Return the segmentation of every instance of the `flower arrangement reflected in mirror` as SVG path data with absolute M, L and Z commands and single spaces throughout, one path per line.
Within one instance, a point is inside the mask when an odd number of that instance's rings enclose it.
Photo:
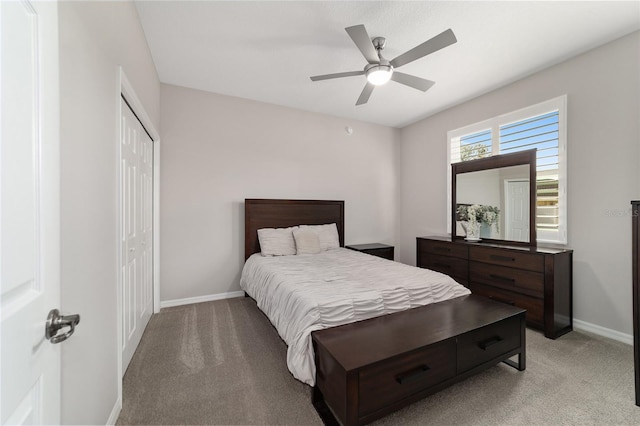
M 483 224 L 491 227 L 495 225 L 496 232 L 499 232 L 499 221 L 500 209 L 497 207 L 486 205 L 474 204 L 472 205 L 458 205 L 456 212 L 458 221 L 461 221 L 461 224 L 466 234 L 466 240 L 471 241 L 480 241 L 480 229 Z

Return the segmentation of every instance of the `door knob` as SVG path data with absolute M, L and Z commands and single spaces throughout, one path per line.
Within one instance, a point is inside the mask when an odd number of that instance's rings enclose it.
M 78 314 L 68 315 L 60 315 L 59 310 L 57 309 L 52 309 L 48 315 L 45 328 L 45 338 L 53 344 L 59 343 L 70 337 L 74 332 L 76 327 L 80 321 L 80 317 Z M 58 331 L 65 327 L 69 327 L 68 331 L 58 334 Z

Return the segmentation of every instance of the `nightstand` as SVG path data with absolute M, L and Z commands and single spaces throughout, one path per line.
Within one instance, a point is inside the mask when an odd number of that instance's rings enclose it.
M 346 248 L 361 252 L 393 261 L 394 259 L 394 246 L 384 244 L 376 243 L 370 244 L 359 244 L 345 245 Z

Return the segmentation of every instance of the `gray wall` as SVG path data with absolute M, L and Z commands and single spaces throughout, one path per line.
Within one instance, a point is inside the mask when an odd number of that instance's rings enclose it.
M 62 345 L 62 424 L 106 424 L 117 400 L 118 378 L 117 365 L 117 217 L 117 161 L 119 89 L 117 65 L 121 64 L 155 126 L 159 128 L 159 82 L 134 5 L 130 2 L 61 2 L 59 6 L 60 50 L 61 140 L 61 307 L 64 312 L 81 314 L 81 322 L 74 336 Z
M 564 94 L 568 94 L 568 247 L 574 249 L 574 319 L 628 334 L 632 333 L 631 311 L 631 220 L 629 214 L 629 200 L 640 198 L 640 31 L 610 43 L 402 129 L 400 181 L 401 194 L 400 239 L 400 260 L 415 265 L 415 237 L 446 233 L 447 167 L 446 161 L 447 131 L 538 103 Z
M 346 243 L 380 242 L 395 243 L 396 235 L 398 195 L 397 180 L 397 152 L 400 132 L 396 129 L 312 113 L 216 94 L 163 84 L 161 108 L 162 155 L 161 166 L 161 300 L 165 301 L 239 291 L 239 278 L 244 260 L 244 218 L 243 202 L 245 198 L 289 198 L 345 200 Z M 353 135 L 346 134 L 345 126 L 353 127 Z

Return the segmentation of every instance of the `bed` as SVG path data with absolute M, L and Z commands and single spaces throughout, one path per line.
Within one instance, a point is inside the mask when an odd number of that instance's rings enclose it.
M 469 295 L 469 291 L 446 275 L 344 249 L 344 201 L 245 199 L 245 261 L 240 286 L 267 316 L 288 346 L 287 365 L 295 378 L 314 387 L 313 402 L 325 422 L 331 423 L 337 417 L 344 424 L 363 424 L 502 360 L 519 369 L 524 370 L 524 310 Z M 321 225 L 336 223 L 340 247 L 310 255 L 262 257 L 257 230 L 265 228 L 284 228 L 302 225 Z M 458 355 L 460 336 L 471 336 L 473 349 L 479 344 L 483 352 L 476 355 Z M 507 359 L 518 354 L 518 363 Z

